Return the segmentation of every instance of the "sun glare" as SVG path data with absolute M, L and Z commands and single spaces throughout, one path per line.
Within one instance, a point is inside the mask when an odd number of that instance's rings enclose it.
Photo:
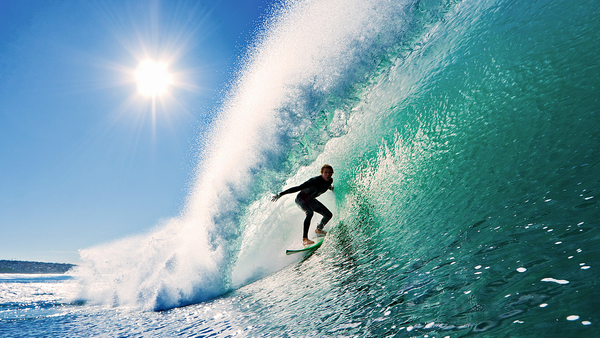
M 166 93 L 168 86 L 173 83 L 173 76 L 167 72 L 167 64 L 163 62 L 157 62 L 147 59 L 140 63 L 135 73 L 135 80 L 136 80 L 139 93 L 145 96 L 159 96 Z

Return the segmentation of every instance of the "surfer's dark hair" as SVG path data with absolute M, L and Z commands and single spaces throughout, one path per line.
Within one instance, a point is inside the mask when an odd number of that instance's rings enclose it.
M 331 170 L 332 174 L 334 171 L 331 165 L 327 164 L 326 164 L 322 166 L 321 169 L 321 173 L 323 173 L 325 169 L 327 169 Z

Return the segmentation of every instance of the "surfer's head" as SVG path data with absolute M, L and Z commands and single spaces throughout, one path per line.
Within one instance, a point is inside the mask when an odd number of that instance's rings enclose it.
M 332 166 L 327 164 L 326 164 L 321 167 L 321 176 L 327 181 L 329 181 L 331 178 L 334 172 Z
M 331 172 L 333 175 L 334 171 L 331 165 L 327 164 L 326 164 L 321 167 L 321 173 L 322 173 L 326 170 L 332 171 Z

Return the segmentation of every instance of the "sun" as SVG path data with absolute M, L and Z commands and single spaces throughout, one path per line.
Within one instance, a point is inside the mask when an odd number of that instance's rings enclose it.
M 135 79 L 137 83 L 138 92 L 145 96 L 160 96 L 166 93 L 169 85 L 173 84 L 173 77 L 167 70 L 167 64 L 164 62 L 157 62 L 147 59 L 140 63 L 135 73 Z

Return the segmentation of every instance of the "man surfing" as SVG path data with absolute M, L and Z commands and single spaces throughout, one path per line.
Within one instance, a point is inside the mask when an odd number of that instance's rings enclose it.
M 326 231 L 322 230 L 327 223 L 332 218 L 333 214 L 320 202 L 316 198 L 328 190 L 334 191 L 332 174 L 334 173 L 332 166 L 327 164 L 322 166 L 321 171 L 321 175 L 312 178 L 298 186 L 283 191 L 272 197 L 272 201 L 274 202 L 284 195 L 300 191 L 296 197 L 295 202 L 305 213 L 306 217 L 304 221 L 303 236 L 303 245 L 310 245 L 315 243 L 307 238 L 311 220 L 315 212 L 320 213 L 323 217 L 315 232 L 318 236 L 326 236 Z

